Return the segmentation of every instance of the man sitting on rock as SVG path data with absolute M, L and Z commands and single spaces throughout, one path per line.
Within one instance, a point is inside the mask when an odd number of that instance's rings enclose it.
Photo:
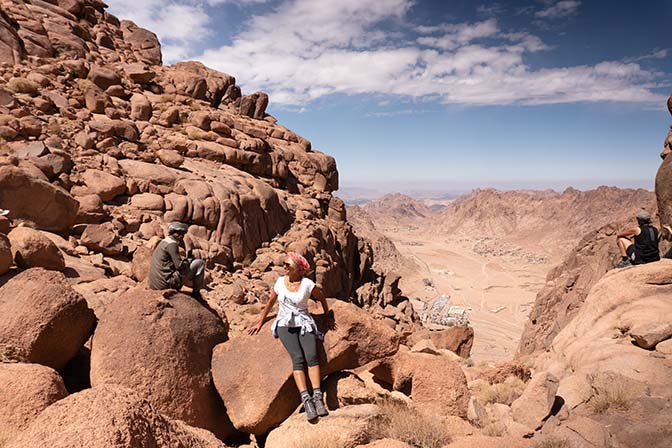
M 618 268 L 639 264 L 643 264 L 661 260 L 658 245 L 660 237 L 658 229 L 651 225 L 651 215 L 647 212 L 643 210 L 636 214 L 638 226 L 627 229 L 617 234 L 617 242 L 622 259 L 616 266 Z M 634 237 L 634 242 L 629 238 Z
M 200 289 L 204 286 L 205 264 L 203 260 L 191 257 L 189 251 L 186 258 L 182 258 L 179 252 L 179 246 L 183 243 L 184 237 L 188 230 L 188 225 L 181 222 L 172 222 L 168 228 L 168 236 L 161 241 L 153 252 L 150 264 L 149 277 L 149 287 L 154 290 L 173 289 L 179 290 L 187 281 L 191 281 L 192 291 L 192 296 L 201 300 Z

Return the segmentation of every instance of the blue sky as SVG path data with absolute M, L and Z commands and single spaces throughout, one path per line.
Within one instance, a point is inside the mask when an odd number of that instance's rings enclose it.
M 499 188 L 590 188 L 601 184 L 652 189 L 660 151 L 671 120 L 663 104 L 672 90 L 672 50 L 668 32 L 672 14 L 672 0 L 624 1 L 533 0 L 500 2 L 397 0 L 358 1 L 354 0 L 108 0 L 111 12 L 156 32 L 161 40 L 165 64 L 192 59 L 234 76 L 247 94 L 261 89 L 270 95 L 269 111 L 283 124 L 311 140 L 314 147 L 336 158 L 343 187 L 371 187 L 392 191 L 425 188 L 455 190 L 492 186 Z

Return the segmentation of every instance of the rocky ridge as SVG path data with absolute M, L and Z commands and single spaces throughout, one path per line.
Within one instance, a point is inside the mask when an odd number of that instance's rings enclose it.
M 420 434 L 434 446 L 488 446 L 525 447 L 559 438 L 574 447 L 604 447 L 666 441 L 669 424 L 669 327 L 660 318 L 669 314 L 669 262 L 608 273 L 584 299 L 585 314 L 579 314 L 557 333 L 548 355 L 537 360 L 533 374 L 523 365 L 501 365 L 484 372 L 456 354 L 469 346 L 447 334 L 406 334 L 417 328 L 408 303 L 385 293 L 386 273 L 376 272 L 374 253 L 346 222 L 343 203 L 331 195 L 339 181 L 334 161 L 264 113 L 269 99 L 261 92 L 243 96 L 232 77 L 190 61 L 164 68 L 156 35 L 108 14 L 99 0 L 0 0 L 1 116 L 0 207 L 11 209 L 8 217 L 0 216 L 0 351 L 2 376 L 17 392 L 0 403 L 4 443 L 9 447 L 58 446 L 147 446 L 224 447 L 224 443 L 249 447 L 298 445 L 316 435 L 342 446 L 419 446 L 408 434 Z M 258 313 L 287 249 L 303 252 L 315 266 L 314 277 L 334 300 L 337 329 L 327 334 L 324 345 L 327 400 L 333 414 L 312 426 L 296 413 L 297 391 L 292 387 L 287 356 L 267 332 L 249 338 L 241 332 Z M 177 291 L 149 291 L 143 286 L 148 255 L 173 218 L 191 223 L 187 244 L 209 262 L 212 287 L 203 304 Z M 620 400 L 603 384 L 619 384 L 638 395 Z M 373 311 L 388 299 L 396 310 L 387 321 Z M 595 410 L 606 395 L 611 412 Z M 619 413 L 622 401 L 634 407 L 632 413 Z M 641 423 L 641 415 L 652 416 L 653 426 Z M 403 422 L 408 430 L 393 432 Z
M 641 208 L 655 209 L 655 194 L 643 189 L 623 189 L 603 186 L 593 190 L 580 191 L 570 187 L 561 193 L 550 191 L 498 191 L 490 189 L 476 190 L 469 195 L 457 199 L 437 215 L 437 228 L 449 233 L 481 235 L 503 238 L 512 243 L 523 239 L 540 247 L 558 248 L 565 254 L 568 245 L 573 246 L 587 233 L 604 225 L 622 220 L 623 217 L 632 216 Z M 614 204 L 623 205 L 619 209 Z
M 347 222 L 343 203 L 330 193 L 339 187 L 335 159 L 313 149 L 309 141 L 281 125 L 266 112 L 269 97 L 261 92 L 243 95 L 233 76 L 209 69 L 198 62 L 180 62 L 169 67 L 161 65 L 160 43 L 153 33 L 110 15 L 101 1 L 6 1 L 0 2 L 7 34 L 2 36 L 2 84 L 0 91 L 0 202 L 13 222 L 59 234 L 67 268 L 77 270 L 83 261 L 95 279 L 79 276 L 78 290 L 88 296 L 95 289 L 98 303 L 106 302 L 110 291 L 100 287 L 110 276 L 125 276 L 124 284 L 144 281 L 144 272 L 137 266 L 164 234 L 166 223 L 177 219 L 191 224 L 186 246 L 209 263 L 218 297 L 232 298 L 228 291 L 235 290 L 234 301 L 255 301 L 267 292 L 269 275 L 279 266 L 283 252 L 290 248 L 304 253 L 315 267 L 314 276 L 327 295 L 369 304 L 377 303 L 380 287 L 361 287 L 368 283 L 385 284 L 384 274 L 372 271 L 370 244 L 355 235 Z M 227 300 L 214 299 L 218 308 Z

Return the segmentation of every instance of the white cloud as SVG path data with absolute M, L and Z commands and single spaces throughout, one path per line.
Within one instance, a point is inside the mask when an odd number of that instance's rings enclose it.
M 208 49 L 196 58 L 213 68 L 234 75 L 246 92 L 261 90 L 269 93 L 274 104 L 303 107 L 312 101 L 336 93 L 399 96 L 423 101 L 478 105 L 501 104 L 546 104 L 587 101 L 607 101 L 650 102 L 661 101 L 662 96 L 653 92 L 661 75 L 645 69 L 634 60 L 606 61 L 593 65 L 535 69 L 526 61 L 531 54 L 552 49 L 537 36 L 527 33 L 503 30 L 497 20 L 492 19 L 471 23 L 447 23 L 431 26 L 414 26 L 406 15 L 413 6 L 413 0 L 379 0 L 375 2 L 363 2 L 359 0 L 287 0 L 243 24 L 243 31 L 233 36 L 229 45 Z M 121 17 L 129 17 L 160 35 L 166 62 L 195 57 L 193 49 L 197 41 L 215 30 L 215 24 L 209 23 L 207 3 L 216 4 L 225 0 L 112 0 L 111 10 Z M 579 1 L 560 1 L 546 9 L 543 17 L 549 18 L 577 10 Z M 665 57 L 668 50 L 661 50 L 641 58 Z
M 248 6 L 254 4 L 262 4 L 267 3 L 271 0 L 205 0 L 208 5 L 213 6 L 224 4 L 233 4 L 239 6 Z
M 188 0 L 184 1 L 172 0 L 108 0 L 109 11 L 121 19 L 128 19 L 133 21 L 138 25 L 156 33 L 161 43 L 164 63 L 171 63 L 194 55 L 194 44 L 211 33 L 210 24 L 210 18 L 205 9 L 205 4 L 201 1 Z
M 659 50 L 655 50 L 648 54 L 636 57 L 629 58 L 625 58 L 623 62 L 636 62 L 644 60 L 659 59 L 665 59 L 670 53 L 670 49 L 661 49 Z
M 581 4 L 581 2 L 577 0 L 562 0 L 542 10 L 535 13 L 535 16 L 542 19 L 554 19 L 566 17 L 572 15 L 577 12 L 578 9 Z
M 421 37 L 417 40 L 419 44 L 442 49 L 449 50 L 465 44 L 477 39 L 491 37 L 497 34 L 499 30 L 495 19 L 490 19 L 486 21 L 472 24 L 445 25 L 441 27 L 418 27 L 418 32 L 432 32 L 441 30 L 446 32 L 443 36 L 437 37 Z

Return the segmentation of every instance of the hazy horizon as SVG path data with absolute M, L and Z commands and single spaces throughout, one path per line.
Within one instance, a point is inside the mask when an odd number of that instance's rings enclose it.
M 478 189 L 494 189 L 500 191 L 542 191 L 551 190 L 561 193 L 568 188 L 584 191 L 592 190 L 602 186 L 626 189 L 644 189 L 648 191 L 654 191 L 654 179 L 648 181 L 624 181 L 616 183 L 603 182 L 596 180 L 558 181 L 515 183 L 486 181 L 460 185 L 435 183 L 415 182 L 401 183 L 397 182 L 360 184 L 346 184 L 340 186 L 335 195 L 346 199 L 375 199 L 388 194 L 400 193 L 416 198 L 436 198 L 446 196 L 458 196 L 466 194 Z

